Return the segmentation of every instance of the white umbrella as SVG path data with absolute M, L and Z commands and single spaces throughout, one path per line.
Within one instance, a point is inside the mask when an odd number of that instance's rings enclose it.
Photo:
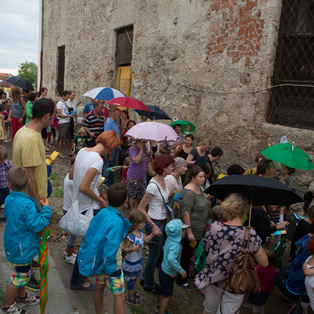
M 125 135 L 131 137 L 135 139 L 141 139 L 155 141 L 157 142 L 172 141 L 174 142 L 178 140 L 179 136 L 177 134 L 169 125 L 161 123 L 155 122 L 143 122 L 138 124 L 137 124 L 130 129 Z
M 117 97 L 126 97 L 125 94 L 118 90 L 113 88 L 107 87 L 97 87 L 99 88 L 95 88 L 82 95 L 88 97 L 95 99 L 104 100 L 106 100 L 107 101 Z

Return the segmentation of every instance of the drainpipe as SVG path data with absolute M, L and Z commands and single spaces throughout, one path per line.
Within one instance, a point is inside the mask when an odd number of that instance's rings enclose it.
M 39 53 L 38 67 L 37 82 L 37 86 L 38 92 L 42 87 L 42 71 L 43 51 L 43 22 L 44 4 L 44 0 L 40 0 L 39 3 L 40 8 L 39 9 Z

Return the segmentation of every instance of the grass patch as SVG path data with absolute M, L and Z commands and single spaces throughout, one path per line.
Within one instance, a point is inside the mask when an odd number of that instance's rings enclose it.
M 56 180 L 60 179 L 60 175 L 59 174 L 55 172 L 51 172 L 50 176 L 48 177 L 52 180 Z
M 52 186 L 55 187 L 59 187 L 60 186 L 60 182 L 58 181 L 54 182 L 52 182 Z
M 61 188 L 56 188 L 54 194 L 57 198 L 62 198 L 63 196 L 63 189 Z

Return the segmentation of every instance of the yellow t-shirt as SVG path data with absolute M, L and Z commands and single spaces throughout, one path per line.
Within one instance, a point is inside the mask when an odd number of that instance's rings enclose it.
M 35 175 L 37 182 L 38 189 L 40 197 L 47 197 L 47 170 L 46 161 L 45 150 L 42 138 L 41 133 L 29 128 L 24 126 L 17 132 L 14 138 L 13 145 L 12 153 L 13 161 L 13 166 L 28 167 L 35 167 Z
M 119 268 L 121 268 L 122 262 L 122 255 L 123 241 L 120 245 L 116 255 L 117 266 L 117 270 Z
M 255 174 L 256 172 L 257 171 L 253 168 L 251 168 L 247 169 L 244 173 L 244 175 Z

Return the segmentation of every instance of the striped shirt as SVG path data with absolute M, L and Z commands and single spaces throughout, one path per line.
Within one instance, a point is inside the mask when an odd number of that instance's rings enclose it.
M 83 126 L 88 128 L 89 131 L 92 132 L 97 136 L 103 132 L 104 128 L 104 117 L 100 115 L 99 117 L 95 116 L 94 112 L 92 112 L 86 116 L 84 122 Z
M 8 160 L 6 160 L 1 164 L 0 165 L 0 188 L 2 189 L 7 187 L 7 172 L 12 166 Z

